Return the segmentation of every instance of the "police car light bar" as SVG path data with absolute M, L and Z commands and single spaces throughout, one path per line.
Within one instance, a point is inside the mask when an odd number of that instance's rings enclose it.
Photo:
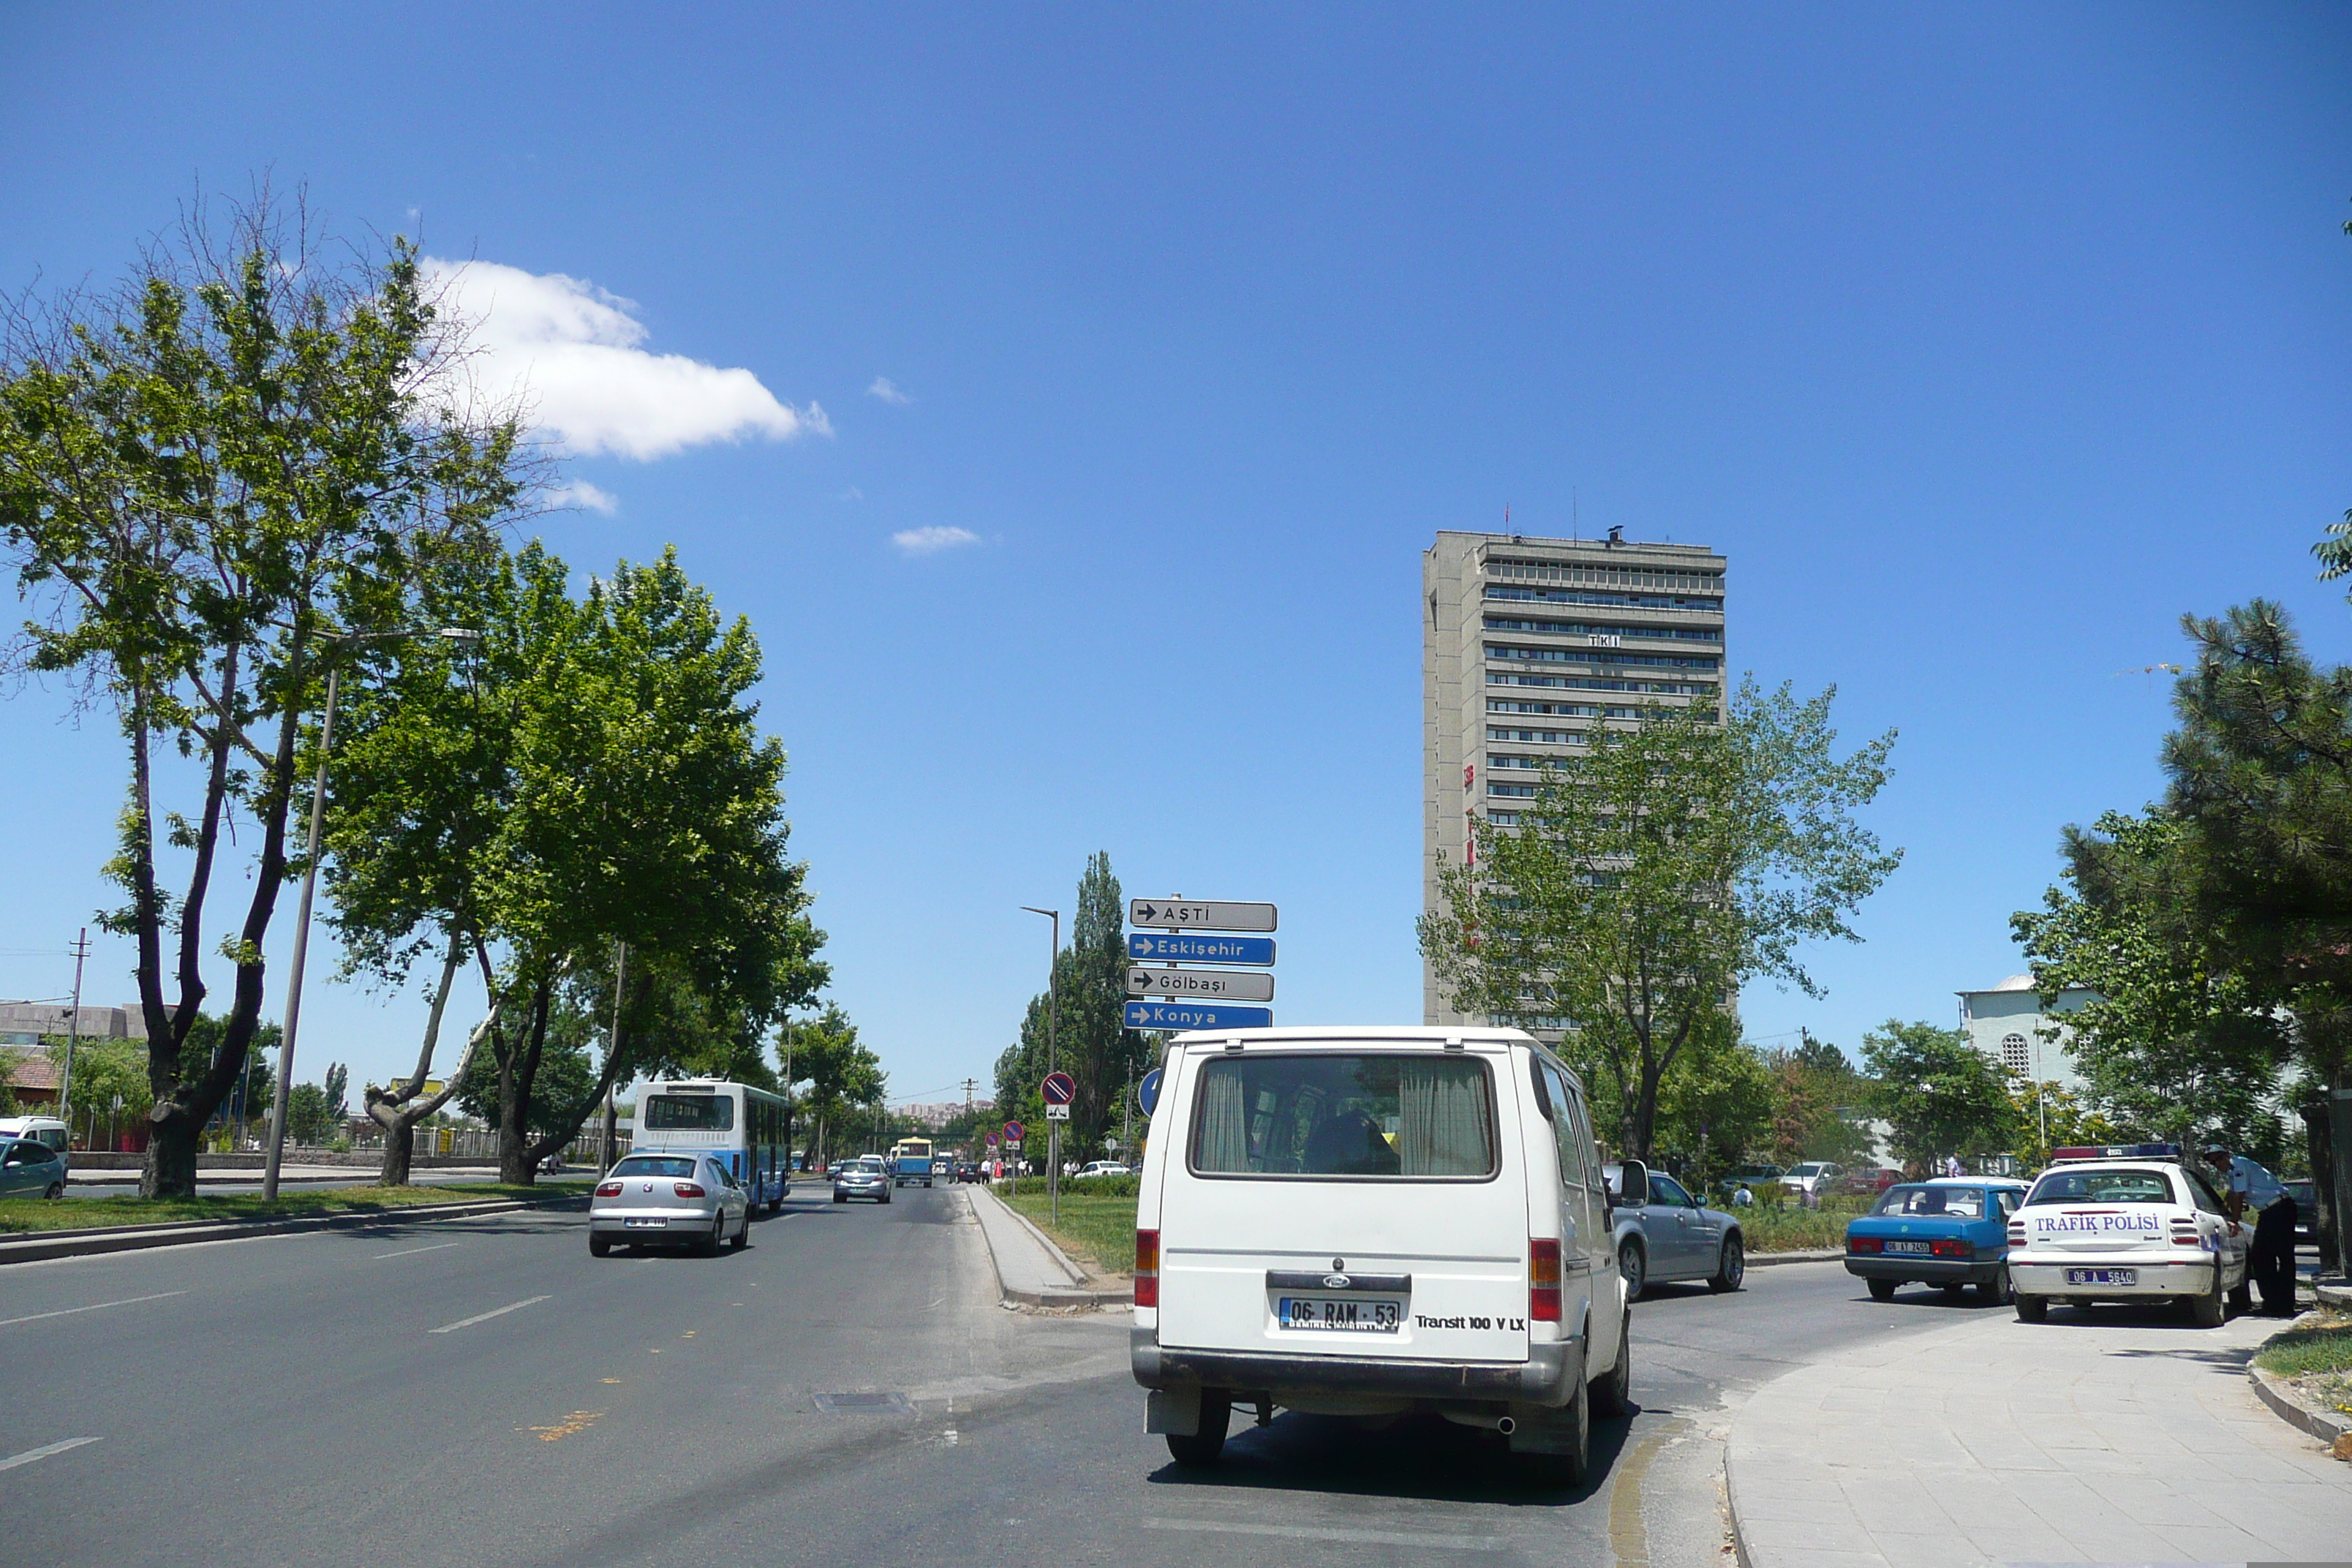
M 2051 1161 L 2053 1164 L 2068 1162 L 2109 1159 L 2178 1160 L 2182 1154 L 2181 1145 L 2172 1142 L 2149 1142 L 2126 1145 L 2062 1147 L 2053 1151 Z

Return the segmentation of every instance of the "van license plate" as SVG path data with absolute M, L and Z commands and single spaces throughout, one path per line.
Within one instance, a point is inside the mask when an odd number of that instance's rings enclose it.
M 2069 1268 L 2066 1273 L 2067 1283 L 2071 1285 L 2095 1285 L 2137 1286 L 2137 1270 L 2133 1268 Z
M 1894 1254 L 1926 1255 L 1931 1253 L 1931 1243 L 1924 1241 L 1891 1240 L 1884 1243 L 1884 1251 Z
M 1278 1297 L 1276 1306 L 1278 1325 L 1284 1329 L 1327 1330 L 1393 1333 L 1399 1331 L 1403 1303 L 1393 1300 L 1341 1299 Z

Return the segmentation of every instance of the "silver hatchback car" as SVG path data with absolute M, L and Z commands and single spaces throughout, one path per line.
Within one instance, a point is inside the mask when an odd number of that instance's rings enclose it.
M 893 1179 L 885 1161 L 878 1155 L 866 1155 L 847 1163 L 835 1177 L 832 1201 L 844 1204 L 854 1197 L 865 1197 L 882 1204 L 892 1202 Z
M 613 1246 L 683 1245 L 705 1256 L 716 1254 L 724 1243 L 739 1249 L 748 1244 L 750 1202 L 745 1193 L 722 1164 L 705 1156 L 684 1153 L 630 1154 L 616 1163 L 595 1190 L 590 1208 L 589 1248 L 593 1256 L 605 1257 Z

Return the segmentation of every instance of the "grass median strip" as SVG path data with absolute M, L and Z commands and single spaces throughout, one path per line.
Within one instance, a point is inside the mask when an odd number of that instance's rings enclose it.
M 145 1224 L 175 1225 L 373 1213 L 395 1214 L 404 1209 L 454 1204 L 582 1195 L 592 1184 L 578 1182 L 545 1182 L 530 1186 L 498 1184 L 416 1186 L 394 1188 L 366 1185 L 288 1194 L 270 1201 L 256 1194 L 154 1199 L 129 1195 L 91 1198 L 0 1200 L 0 1237 Z
M 2313 1324 L 2292 1329 L 2271 1339 L 2255 1358 L 2257 1366 L 2290 1382 L 2300 1395 L 2335 1415 L 2352 1415 L 2352 1315 L 2330 1314 Z
M 1051 1220 L 1049 1201 L 1042 1181 L 1024 1181 L 1017 1196 L 1004 1197 L 1007 1204 L 1049 1236 L 1074 1259 L 1098 1274 L 1122 1277 L 1131 1272 L 1138 1200 L 1134 1194 L 1097 1194 L 1065 1189 L 1059 1199 L 1059 1222 Z

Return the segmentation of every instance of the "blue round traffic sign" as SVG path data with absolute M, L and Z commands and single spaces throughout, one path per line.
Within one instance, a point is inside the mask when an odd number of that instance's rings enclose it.
M 1139 1108 L 1148 1117 L 1154 1114 L 1162 1079 L 1162 1069 L 1153 1068 L 1138 1082 L 1136 1098 Z

